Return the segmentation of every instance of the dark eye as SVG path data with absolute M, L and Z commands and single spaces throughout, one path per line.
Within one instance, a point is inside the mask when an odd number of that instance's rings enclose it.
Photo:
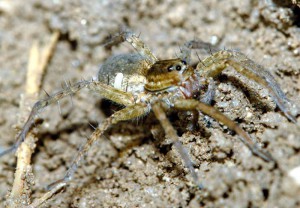
M 181 62 L 185 65 L 188 63 L 184 60 L 181 60 Z
M 167 68 L 169 72 L 173 71 L 173 66 L 170 66 Z
M 179 65 L 177 65 L 176 68 L 177 71 L 180 71 L 181 70 L 181 66 Z

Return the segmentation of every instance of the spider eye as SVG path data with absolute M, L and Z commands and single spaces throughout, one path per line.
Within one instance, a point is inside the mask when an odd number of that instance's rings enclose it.
M 167 68 L 169 72 L 173 71 L 173 66 L 170 66 Z
M 176 68 L 177 71 L 180 71 L 181 70 L 181 66 L 179 65 L 177 65 Z
M 181 62 L 185 65 L 188 63 L 184 60 L 181 60 Z

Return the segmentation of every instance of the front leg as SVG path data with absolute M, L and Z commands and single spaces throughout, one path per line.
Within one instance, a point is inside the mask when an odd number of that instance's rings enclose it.
M 174 145 L 184 162 L 184 164 L 189 170 L 195 183 L 195 185 L 196 183 L 201 190 L 202 186 L 199 182 L 198 177 L 196 173 L 191 160 L 186 150 L 183 146 L 181 142 L 180 142 L 177 134 L 176 131 L 167 118 L 165 113 L 161 105 L 161 103 L 154 103 L 152 107 L 154 114 L 161 124 L 165 132 L 166 137 L 172 141 Z
M 183 46 L 181 48 L 180 46 L 180 51 L 179 58 L 186 61 L 189 65 L 191 61 L 191 50 L 198 49 L 203 50 L 211 54 L 211 53 L 215 53 L 221 50 L 217 47 L 209 43 L 199 40 L 190 40 L 192 41 L 185 42 Z
M 241 141 L 256 155 L 267 161 L 272 161 L 276 163 L 276 162 L 269 153 L 262 150 L 258 147 L 256 142 L 254 142 L 250 136 L 240 127 L 233 121 L 231 120 L 222 113 L 213 107 L 199 101 L 192 99 L 179 99 L 174 102 L 174 106 L 176 109 L 183 110 L 197 110 L 211 117 L 217 121 L 222 123 L 227 126 L 230 130 L 234 131 L 238 134 Z
M 248 58 L 243 54 L 239 52 L 228 50 L 222 50 L 205 59 L 197 65 L 197 69 L 200 74 L 207 78 L 212 77 L 216 77 L 225 69 L 229 66 L 232 66 L 236 71 L 245 76 L 249 79 L 254 81 L 267 89 L 274 100 L 276 104 L 283 113 L 289 119 L 296 124 L 296 119 L 287 108 L 285 104 L 288 103 L 288 100 L 276 81 L 271 74 L 267 71 L 260 65 L 256 64 L 255 62 Z

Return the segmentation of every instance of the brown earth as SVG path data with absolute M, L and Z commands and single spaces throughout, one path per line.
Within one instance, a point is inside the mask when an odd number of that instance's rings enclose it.
M 290 3 L 278 4 L 268 1 L 233 0 L 223 1 L 212 0 L 194 1 L 141 1 L 125 0 L 114 3 L 107 1 L 54 0 L 50 1 L 16 1 L 2 0 L 0 4 L 0 108 L 0 148 L 4 149 L 13 143 L 20 127 L 17 121 L 20 114 L 19 104 L 24 87 L 29 50 L 35 40 L 44 40 L 56 29 L 62 34 L 43 81 L 42 88 L 51 94 L 60 89 L 65 79 L 74 83 L 83 78 L 89 79 L 96 76 L 100 65 L 111 55 L 134 50 L 126 43 L 109 51 L 104 48 L 103 44 L 110 34 L 117 32 L 120 26 L 127 26 L 137 33 L 160 59 L 174 58 L 184 42 L 195 38 L 218 44 L 222 47 L 239 50 L 267 68 L 275 77 L 288 97 L 296 106 L 300 106 L 299 92 L 300 88 L 300 9 Z M 165 142 L 158 141 L 160 135 L 151 136 L 150 129 L 154 132 L 155 125 L 151 119 L 123 123 L 114 127 L 95 144 L 78 170 L 74 179 L 63 193 L 59 193 L 44 206 L 49 207 L 300 207 L 300 186 L 288 175 L 289 171 L 300 165 L 300 121 L 296 124 L 290 123 L 275 106 L 265 90 L 228 69 L 219 77 L 214 106 L 236 121 L 271 153 L 285 173 L 283 174 L 271 164 L 256 157 L 227 128 L 208 118 L 201 118 L 199 122 L 201 131 L 190 131 L 181 127 L 181 140 L 189 152 L 204 187 L 201 191 L 194 186 L 188 170 L 183 167 L 181 159 L 173 148 Z M 44 121 L 35 128 L 39 141 L 32 160 L 35 183 L 31 187 L 33 200 L 41 196 L 45 191 L 45 186 L 62 177 L 80 145 L 84 143 L 93 130 L 89 124 L 97 124 L 103 120 L 105 103 L 101 105 L 101 98 L 94 93 L 84 90 L 73 97 L 73 109 L 70 100 L 66 99 L 61 102 L 62 116 L 55 106 L 51 106 L 39 115 Z M 13 153 L 0 158 L 0 195 L 1 207 L 5 206 L 8 193 L 11 189 L 16 161 Z M 183 119 L 174 121 L 174 127 L 185 123 Z M 293 106 L 292 111 L 296 114 L 298 108 Z

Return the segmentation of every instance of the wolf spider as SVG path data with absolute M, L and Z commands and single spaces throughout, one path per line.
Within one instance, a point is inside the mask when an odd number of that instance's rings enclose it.
M 126 120 L 136 119 L 153 111 L 154 115 L 159 121 L 164 130 L 166 138 L 170 139 L 180 155 L 185 165 L 189 170 L 195 183 L 201 188 L 201 184 L 195 171 L 192 163 L 185 149 L 179 140 L 177 133 L 166 116 L 166 112 L 172 109 L 176 109 L 182 111 L 198 111 L 226 125 L 228 128 L 237 133 L 241 141 L 256 155 L 266 161 L 275 161 L 269 153 L 259 148 L 254 140 L 240 127 L 234 122 L 209 104 L 213 98 L 214 90 L 211 79 L 217 76 L 230 65 L 236 71 L 259 84 L 268 90 L 278 107 L 289 120 L 296 122 L 295 118 L 286 107 L 288 101 L 284 94 L 274 79 L 262 66 L 258 65 L 248 58 L 242 53 L 230 50 L 220 50 L 202 41 L 190 41 L 184 44 L 178 58 L 165 60 L 158 60 L 146 45 L 133 33 L 129 31 L 122 31 L 118 35 L 111 37 L 111 41 L 105 45 L 108 47 L 126 41 L 132 45 L 137 53 L 124 55 L 114 56 L 104 63 L 103 67 L 99 70 L 98 80 L 83 80 L 37 102 L 34 106 L 30 115 L 18 137 L 17 142 L 10 148 L 5 151 L 0 153 L 0 156 L 17 149 L 24 140 L 33 123 L 36 116 L 41 110 L 65 97 L 73 94 L 84 88 L 87 88 L 98 93 L 105 98 L 125 107 L 114 113 L 99 124 L 83 147 L 79 151 L 63 178 L 53 184 L 52 188 L 61 184 L 65 184 L 71 180 L 82 158 L 89 150 L 93 143 L 103 135 L 105 131 L 113 125 Z M 191 49 L 208 48 L 211 52 L 211 56 L 203 60 L 200 60 L 195 68 L 190 65 Z M 199 93 L 204 87 L 208 85 L 207 90 L 200 99 Z

